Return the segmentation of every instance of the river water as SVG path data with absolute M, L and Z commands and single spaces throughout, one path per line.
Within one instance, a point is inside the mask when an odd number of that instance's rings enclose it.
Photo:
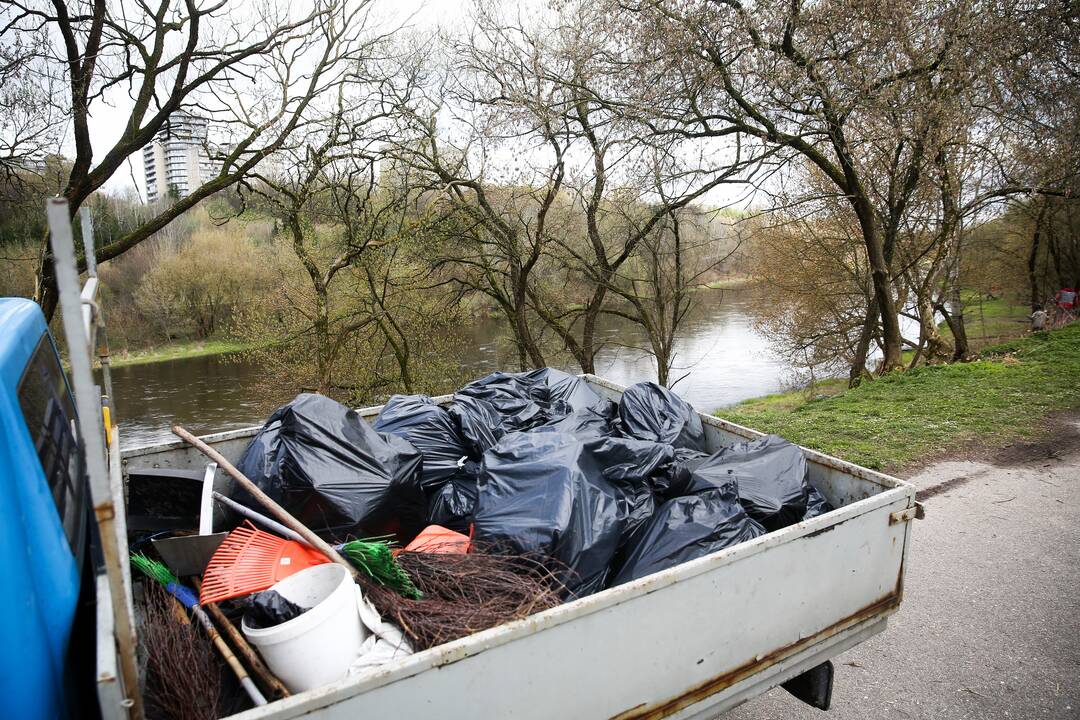
M 113 369 L 115 404 L 125 447 L 172 440 L 169 426 L 176 421 L 198 434 L 234 429 L 262 423 L 266 416 L 265 387 L 258 382 L 259 366 L 220 355 L 172 361 L 124 367 Z M 752 327 L 748 293 L 733 291 L 707 291 L 685 321 L 677 349 L 674 390 L 706 413 L 745 399 L 782 390 L 796 376 L 793 370 Z M 653 359 L 638 348 L 645 346 L 645 336 L 639 327 L 614 317 L 601 326 L 598 333 L 604 343 L 597 359 L 597 374 L 622 384 L 656 379 Z M 516 361 L 503 324 L 490 319 L 466 329 L 468 340 L 461 362 L 475 378 L 497 369 L 513 368 Z M 283 403 L 291 398 L 268 398 Z M 577 372 L 576 368 L 564 366 L 567 371 Z

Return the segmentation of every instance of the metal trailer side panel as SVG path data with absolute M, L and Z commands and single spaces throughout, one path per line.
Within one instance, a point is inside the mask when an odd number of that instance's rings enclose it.
M 322 719 L 394 715 L 401 717 L 621 718 L 702 717 L 734 706 L 880 632 L 901 601 L 910 524 L 893 516 L 914 506 L 914 488 L 895 479 L 806 449 L 811 482 L 839 508 L 833 512 L 599 594 L 393 662 L 365 674 L 236 715 L 236 719 L 315 717 Z M 203 467 L 206 458 L 179 442 L 125 452 L 127 466 Z M 707 442 L 713 448 L 762 435 L 755 431 L 702 414 Z M 257 427 L 205 437 L 233 461 L 237 459 Z M 588 375 L 592 387 L 617 400 L 623 388 Z M 381 408 L 364 408 L 359 413 L 371 420 Z
M 818 661 L 827 645 L 832 654 L 884 627 L 883 618 L 895 611 L 902 597 L 900 557 L 907 523 L 889 524 L 889 513 L 906 508 L 909 499 L 899 492 L 889 501 L 870 500 L 840 511 L 832 523 L 823 516 L 617 588 L 416 655 L 353 678 L 233 717 L 237 720 L 297 718 L 311 714 L 325 720 L 383 716 L 457 718 L 651 718 L 688 716 L 728 708 L 782 681 L 810 658 Z

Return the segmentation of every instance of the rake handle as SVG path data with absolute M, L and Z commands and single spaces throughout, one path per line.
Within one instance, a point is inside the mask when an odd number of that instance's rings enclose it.
M 307 544 L 321 552 L 328 558 L 348 569 L 354 581 L 360 579 L 359 571 L 344 558 L 330 545 L 294 517 L 259 488 L 217 451 L 179 425 L 173 425 L 171 429 L 173 433 L 214 461 L 268 510 L 275 517 L 285 525 L 300 535 Z

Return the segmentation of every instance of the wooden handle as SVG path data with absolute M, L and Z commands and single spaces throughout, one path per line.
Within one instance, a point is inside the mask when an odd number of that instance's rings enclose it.
M 239 682 L 256 706 L 266 705 L 267 701 L 250 678 L 245 668 L 235 656 L 231 649 L 217 631 L 210 619 L 202 609 L 197 605 L 192 608 L 193 612 L 219 652 L 233 671 Z
M 179 425 L 172 425 L 172 432 L 214 461 L 257 500 L 275 517 L 285 525 L 303 537 L 304 541 L 324 554 L 328 558 L 347 568 L 355 581 L 359 579 L 359 571 L 344 558 L 330 545 L 300 522 L 259 488 L 248 478 L 230 463 L 225 457 Z
M 228 619 L 216 603 L 209 603 L 203 606 L 210 617 L 218 627 L 232 642 L 248 664 L 252 672 L 270 692 L 282 698 L 291 696 L 288 690 L 283 684 L 270 670 L 242 635 Z M 196 578 L 195 583 L 197 590 L 201 591 L 201 584 Z

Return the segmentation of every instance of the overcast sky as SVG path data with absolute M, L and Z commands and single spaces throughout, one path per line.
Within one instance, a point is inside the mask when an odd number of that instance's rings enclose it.
M 401 25 L 418 29 L 446 28 L 452 29 L 467 21 L 470 3 L 466 0 L 374 0 L 373 10 L 377 17 L 385 19 L 390 26 Z M 128 117 L 132 104 L 125 88 L 117 87 L 102 100 L 93 105 L 89 125 L 96 157 L 101 157 L 119 138 Z M 104 185 L 104 191 L 111 194 L 128 194 L 136 190 L 145 200 L 145 184 L 141 151 L 129 157 L 125 167 L 117 171 Z M 744 206 L 748 188 L 725 185 L 711 192 L 702 199 L 708 205 L 726 205 L 734 203 Z M 302 11 L 305 0 L 294 0 L 290 6 L 293 11 Z M 73 154 L 73 147 L 64 147 L 67 154 Z M 541 0 L 531 0 L 539 5 Z M 70 136 L 66 145 L 71 145 Z
M 416 28 L 451 27 L 463 20 L 467 13 L 468 3 L 464 0 L 375 0 L 373 7 L 374 12 L 392 23 L 409 25 Z M 96 158 L 101 157 L 119 139 L 127 120 L 133 103 L 127 94 L 127 88 L 116 87 L 103 99 L 93 104 L 88 123 Z M 145 198 L 145 184 L 141 152 L 130 156 L 126 167 L 116 173 L 104 184 L 103 191 L 112 194 L 127 194 L 137 188 L 141 197 Z M 63 151 L 69 155 L 75 154 L 69 127 Z M 289 3 L 294 12 L 305 0 Z

